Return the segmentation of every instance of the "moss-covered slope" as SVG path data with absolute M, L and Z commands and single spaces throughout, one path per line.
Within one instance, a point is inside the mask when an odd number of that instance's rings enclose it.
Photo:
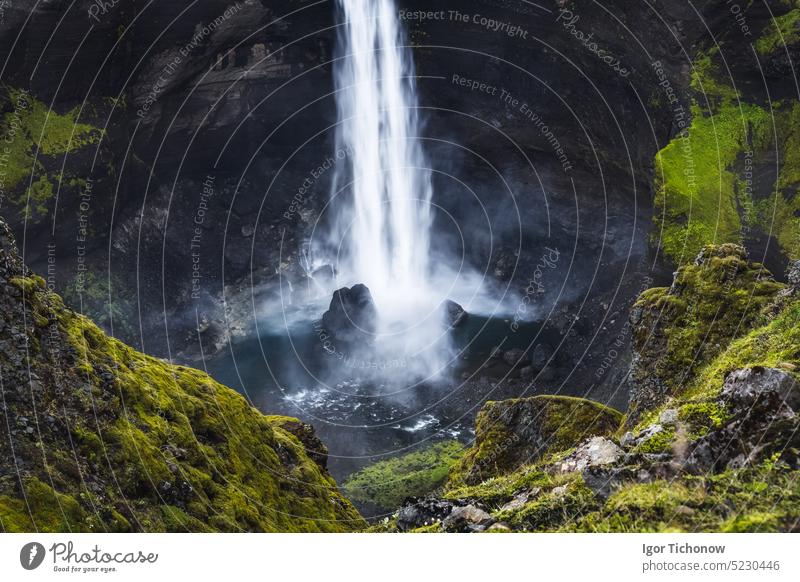
M 535 396 L 537 397 L 487 402 L 478 414 L 476 422 L 476 437 L 474 445 L 452 469 L 450 479 L 450 485 L 473 485 L 492 477 L 511 472 L 523 465 L 529 464 L 552 452 L 563 451 L 575 446 L 583 439 L 590 436 L 610 434 L 616 430 L 621 420 L 621 414 L 610 408 L 586 399 L 560 396 Z
M 46 290 L 44 280 L 25 271 L 7 226 L 0 221 L 0 359 L 3 420 L 0 424 L 0 531 L 348 531 L 364 525 L 353 506 L 341 495 L 319 456 L 319 446 L 303 436 L 311 431 L 296 431 L 299 423 L 262 415 L 237 394 L 201 372 L 144 355 L 105 335 L 92 322 L 64 307 L 60 297 Z
M 749 262 L 745 251 L 740 245 L 706 246 L 693 263 L 679 268 L 670 288 L 651 288 L 642 294 L 632 310 L 634 356 L 630 376 L 630 398 L 629 421 L 636 421 L 643 410 L 655 408 L 667 397 L 685 388 L 700 368 L 723 350 L 734 339 L 745 334 L 764 318 L 763 310 L 783 288 L 761 264 Z

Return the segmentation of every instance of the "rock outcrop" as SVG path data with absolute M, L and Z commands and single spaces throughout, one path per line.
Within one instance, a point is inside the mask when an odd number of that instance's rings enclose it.
M 633 425 L 640 417 L 643 410 L 654 408 L 685 386 L 694 376 L 697 369 L 717 355 L 739 334 L 753 326 L 762 316 L 761 310 L 772 301 L 784 286 L 774 281 L 769 271 L 761 264 L 749 262 L 744 248 L 736 244 L 705 247 L 693 264 L 679 268 L 670 287 L 648 289 L 631 309 L 630 319 L 633 330 L 634 353 L 629 380 L 630 403 L 627 422 Z
M 350 288 L 344 287 L 335 291 L 332 298 L 328 309 L 322 317 L 322 326 L 338 340 L 347 345 L 352 345 L 371 341 L 374 337 L 377 321 L 377 312 L 369 289 L 364 284 L 357 284 Z
M 538 396 L 530 398 L 487 402 L 477 416 L 475 444 L 451 472 L 451 483 L 461 483 L 473 485 L 492 477 L 512 472 L 521 466 L 535 462 L 549 453 L 565 449 L 575 445 L 588 436 L 607 435 L 615 431 L 621 420 L 621 414 L 598 403 L 579 398 L 552 396 Z

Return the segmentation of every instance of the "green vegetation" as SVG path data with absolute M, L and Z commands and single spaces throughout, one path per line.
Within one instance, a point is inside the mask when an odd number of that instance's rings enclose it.
M 770 137 L 771 123 L 769 113 L 754 105 L 738 105 L 726 100 L 713 114 L 706 116 L 698 106 L 692 107 L 692 122 L 686 132 L 673 140 L 656 155 L 656 187 L 654 220 L 660 228 L 660 244 L 666 256 L 679 265 L 693 260 L 703 246 L 713 243 L 740 242 L 742 226 L 739 209 L 751 207 L 753 203 L 744 192 L 735 165 L 745 151 L 763 147 Z M 751 221 L 752 212 L 747 215 Z
M 562 531 L 607 532 L 735 532 L 788 531 L 796 527 L 800 516 L 798 509 L 800 502 L 800 475 L 783 464 L 777 465 L 769 461 L 752 468 L 726 471 L 717 475 L 697 477 L 685 475 L 672 481 L 661 480 L 640 484 L 628 484 L 612 495 L 603 506 L 561 526 Z
M 769 197 L 755 201 L 754 208 L 756 222 L 765 231 L 776 237 L 780 246 L 791 260 L 800 258 L 800 198 L 796 194 L 800 184 L 800 102 L 794 102 L 789 105 L 773 104 L 774 136 L 770 139 L 775 139 L 781 147 L 778 178 L 773 192 Z
M 765 55 L 773 52 L 778 49 L 783 50 L 785 46 L 795 43 L 800 39 L 800 8 L 795 8 L 780 16 L 776 17 L 770 22 L 762 36 L 756 41 L 755 46 L 758 53 Z
M 65 308 L 60 297 L 47 291 L 41 277 L 17 276 L 10 281 L 23 291 L 27 318 L 41 319 L 45 326 L 31 329 L 28 343 L 35 372 L 43 378 L 58 374 L 58 391 L 47 391 L 37 403 L 37 415 L 62 419 L 68 413 L 68 438 L 62 429 L 41 423 L 38 436 L 24 434 L 14 439 L 18 454 L 40 464 L 23 472 L 21 489 L 16 481 L 0 480 L 0 522 L 4 531 L 346 531 L 363 527 L 364 523 L 350 503 L 341 496 L 332 477 L 306 455 L 302 442 L 281 427 L 279 420 L 262 415 L 237 393 L 221 385 L 202 372 L 147 356 L 108 336 L 86 318 Z M 72 365 L 49 369 L 53 348 L 43 348 L 56 331 L 59 345 L 71 353 Z
M 476 418 L 476 439 L 474 445 L 453 468 L 450 475 L 450 486 L 473 485 L 492 477 L 507 473 L 556 451 L 562 451 L 575 446 L 582 440 L 591 436 L 612 434 L 619 426 L 622 416 L 619 412 L 603 405 L 586 399 L 561 396 L 538 396 L 534 397 L 486 403 Z
M 73 152 L 81 148 L 99 143 L 103 132 L 89 124 L 78 122 L 78 107 L 63 114 L 59 114 L 31 96 L 28 92 L 18 89 L 6 89 L 6 98 L 9 110 L 0 119 L 0 134 L 4 141 L 4 151 L 0 160 L 0 189 L 6 192 L 16 192 L 16 195 L 7 194 L 10 200 L 29 216 L 36 212 L 39 217 L 47 214 L 47 203 L 53 195 L 53 180 L 58 181 L 58 176 L 48 176 L 45 162 L 50 158 Z M 32 184 L 23 190 L 16 188 L 21 184 Z M 27 201 L 30 195 L 30 207 Z
M 422 449 L 375 463 L 350 476 L 343 485 L 344 490 L 350 499 L 375 505 L 382 508 L 391 509 L 398 507 L 407 497 L 423 496 L 436 490 L 444 483 L 453 464 L 460 458 L 464 451 L 464 446 L 456 441 L 442 441 L 428 446 Z
M 691 122 L 656 155 L 654 183 L 655 194 L 654 235 L 667 259 L 678 265 L 690 262 L 701 248 L 708 244 L 739 243 L 751 229 L 756 228 L 776 237 L 781 247 L 790 258 L 800 258 L 800 203 L 795 195 L 800 183 L 800 105 L 797 101 L 775 102 L 765 105 L 746 102 L 732 84 L 720 62 L 719 49 L 715 47 L 694 59 L 691 82 L 693 97 L 690 108 Z M 779 30 L 788 43 L 797 41 L 800 36 L 800 8 L 796 7 L 770 25 L 755 44 L 761 53 L 771 52 L 779 45 Z M 778 147 L 779 164 L 772 194 L 760 199 L 754 194 L 754 169 L 758 164 L 771 163 Z
M 698 369 L 715 357 L 735 338 L 763 320 L 763 311 L 784 286 L 774 281 L 769 273 L 761 264 L 748 262 L 744 250 L 736 245 L 723 245 L 718 247 L 708 246 L 703 249 L 703 262 L 679 267 L 671 288 L 654 288 L 642 293 L 633 309 L 640 314 L 641 321 L 634 331 L 634 345 L 644 361 L 640 374 L 660 378 L 672 393 L 684 387 Z
M 744 336 L 730 344 L 725 351 L 698 374 L 697 379 L 687 388 L 684 398 L 715 398 L 720 392 L 725 375 L 731 371 L 745 367 L 760 366 L 782 368 L 796 376 L 800 363 L 800 302 L 792 301 L 767 323 L 748 332 Z

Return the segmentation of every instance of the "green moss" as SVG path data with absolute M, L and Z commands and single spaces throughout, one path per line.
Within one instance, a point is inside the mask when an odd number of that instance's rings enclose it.
M 723 352 L 734 339 L 765 320 L 765 311 L 784 286 L 774 281 L 761 264 L 748 262 L 743 249 L 735 245 L 705 246 L 701 263 L 679 267 L 671 288 L 651 289 L 641 295 L 634 307 L 634 312 L 640 314 L 638 323 L 634 328 L 634 347 L 642 360 L 634 372 L 637 381 L 657 379 L 665 386 L 666 396 L 675 396 L 686 390 L 692 383 L 697 373 Z M 653 410 L 641 417 L 633 417 L 641 424 L 653 421 Z M 643 413 L 635 403 L 637 413 Z M 709 399 L 700 396 L 694 400 Z
M 676 432 L 674 427 L 667 427 L 636 446 L 636 452 L 649 454 L 666 453 L 671 451 L 674 445 L 676 437 Z
M 63 114 L 59 114 L 31 96 L 28 92 L 18 89 L 8 89 L 6 93 L 10 109 L 0 120 L 0 135 L 5 141 L 1 159 L 0 188 L 8 192 L 13 192 L 15 188 L 27 178 L 32 186 L 9 197 L 29 217 L 34 210 L 40 215 L 47 214 L 47 205 L 53 194 L 52 180 L 46 174 L 43 163 L 47 158 L 70 153 L 87 146 L 99 143 L 103 134 L 102 130 L 78 121 L 79 108 L 75 108 Z M 27 204 L 29 194 L 33 204 Z
M 461 485 L 473 485 L 492 477 L 512 472 L 521 466 L 532 463 L 554 452 L 563 451 L 591 436 L 614 434 L 622 419 L 621 413 L 596 402 L 581 398 L 542 395 L 530 398 L 512 399 L 499 402 L 487 402 L 480 411 L 476 420 L 476 439 L 473 445 L 451 471 L 449 482 L 451 488 Z
M 784 49 L 784 47 L 797 42 L 800 38 L 800 9 L 795 8 L 784 14 L 772 19 L 756 42 L 755 45 L 757 52 L 763 55 L 771 53 L 778 49 Z
M 343 489 L 350 498 L 356 501 L 373 504 L 379 507 L 389 509 L 396 508 L 408 497 L 421 496 L 434 491 L 444 483 L 452 466 L 462 456 L 465 446 L 456 441 L 443 441 L 403 455 L 375 463 L 350 476 L 343 485 Z
M 72 364 L 58 366 L 58 394 L 50 390 L 37 406 L 37 414 L 63 417 L 65 410 L 76 417 L 67 439 L 62 432 L 50 432 L 45 422 L 41 428 L 47 451 L 74 450 L 72 458 L 54 457 L 45 465 L 26 469 L 25 483 L 35 500 L 33 521 L 26 521 L 19 493 L 0 481 L 0 517 L 6 529 L 61 531 L 209 531 L 349 531 L 366 525 L 350 503 L 339 493 L 333 478 L 308 456 L 298 439 L 249 405 L 241 395 L 221 385 L 202 372 L 147 356 L 104 334 L 93 322 L 66 309 L 58 296 L 45 290 L 42 278 L 17 277 L 11 283 L 23 289 L 26 309 L 57 323 L 59 353 L 71 353 Z M 53 329 L 31 331 L 31 345 L 52 340 Z M 36 443 L 20 437 L 18 447 L 32 447 L 26 458 L 36 459 Z M 46 490 L 40 483 L 47 475 L 58 492 Z M 90 489 L 83 484 L 87 475 L 96 486 Z M 55 506 L 66 508 L 61 515 L 54 512 Z M 42 377 L 53 373 L 39 370 Z
M 777 463 L 767 463 L 748 469 L 730 470 L 718 475 L 695 477 L 685 475 L 671 481 L 659 480 L 645 484 L 628 484 L 612 495 L 600 509 L 588 513 L 561 528 L 566 531 L 612 532 L 686 531 L 702 532 L 767 531 L 788 531 L 795 527 L 799 516 L 797 508 L 800 497 L 800 482 L 797 472 Z
M 689 402 L 678 407 L 679 420 L 688 427 L 689 434 L 688 435 L 690 439 L 694 439 L 704 436 L 710 431 L 720 428 L 730 420 L 730 415 L 725 405 L 715 401 L 704 401 L 700 402 Z
M 772 512 L 762 512 L 758 511 L 743 515 L 737 515 L 730 518 L 721 524 L 720 531 L 727 533 L 749 533 L 774 532 L 779 530 L 779 522 L 780 516 Z
M 71 496 L 58 493 L 51 487 L 37 478 L 33 477 L 25 480 L 23 488 L 25 493 L 19 497 L 0 496 L 0 526 L 4 532 L 10 533 L 33 532 L 61 532 L 92 531 L 86 519 L 87 515 L 78 502 Z
M 520 491 L 529 490 L 537 487 L 542 488 L 553 488 L 556 482 L 552 475 L 536 467 L 527 467 L 510 474 L 492 478 L 472 486 L 466 486 L 462 485 L 449 488 L 445 493 L 444 497 L 448 499 L 479 499 L 489 507 L 498 508 L 503 504 L 509 501 Z
M 754 213 L 757 225 L 765 232 L 769 233 L 776 238 L 781 248 L 790 259 L 800 258 L 800 199 L 796 194 L 800 185 L 800 102 L 793 102 L 788 105 L 774 104 L 774 122 L 775 138 L 780 149 L 779 158 L 778 178 L 770 196 L 754 202 Z
M 551 435 L 548 445 L 548 452 L 554 452 L 576 446 L 580 441 L 590 436 L 613 434 L 619 426 L 622 420 L 622 414 L 616 410 L 597 402 L 582 398 L 562 396 L 543 395 L 537 397 L 548 404 L 547 413 L 543 420 L 543 430 Z
M 691 81 L 692 97 L 689 123 L 677 119 L 679 134 L 656 155 L 654 183 L 655 196 L 654 235 L 667 259 L 678 265 L 689 263 L 704 245 L 743 241 L 745 233 L 756 227 L 767 235 L 776 236 L 781 247 L 790 257 L 800 257 L 800 205 L 795 196 L 800 180 L 800 104 L 795 100 L 771 103 L 769 107 L 743 101 L 731 84 L 716 47 L 696 56 L 693 64 Z M 754 199 L 753 169 L 763 164 L 773 165 L 777 147 L 779 160 L 777 180 L 772 195 L 764 199 Z M 775 19 L 778 25 L 792 42 L 797 41 L 799 8 Z M 763 37 L 756 44 L 773 50 L 777 32 Z
M 743 152 L 762 146 L 771 131 L 770 114 L 758 106 L 725 101 L 714 111 L 706 116 L 698 106 L 692 107 L 691 127 L 670 142 L 656 157 L 654 221 L 658 230 L 659 241 L 665 255 L 677 264 L 683 264 L 693 259 L 704 245 L 715 243 L 740 242 L 742 227 L 739 211 L 740 207 L 752 206 L 752 202 L 740 186 L 740 180 L 734 165 Z
M 495 514 L 496 518 L 509 524 L 515 531 L 553 531 L 559 528 L 564 522 L 572 522 L 586 513 L 597 509 L 600 504 L 593 492 L 584 485 L 582 479 L 578 476 L 573 476 L 563 485 L 559 485 L 564 490 L 559 492 L 552 490 L 537 497 L 531 502 L 526 504 L 520 508 Z
M 696 379 L 688 388 L 685 394 L 686 399 L 715 398 L 721 390 L 726 374 L 737 369 L 756 366 L 775 367 L 783 367 L 792 371 L 800 367 L 800 302 L 792 301 L 767 323 L 753 330 L 731 343 L 716 359 L 703 369 Z

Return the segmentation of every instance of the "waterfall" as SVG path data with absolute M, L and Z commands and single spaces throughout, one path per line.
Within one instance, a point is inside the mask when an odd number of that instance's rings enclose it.
M 337 127 L 337 151 L 347 151 L 347 162 L 335 180 L 336 188 L 344 188 L 342 196 L 348 203 L 333 201 L 343 206 L 337 226 L 340 248 L 339 267 L 347 279 L 369 286 L 381 317 L 396 326 L 399 321 L 411 327 L 415 321 L 432 315 L 432 305 L 436 300 L 430 282 L 431 178 L 427 159 L 418 139 L 420 126 L 412 55 L 406 44 L 394 0 L 336 0 L 342 19 L 338 44 L 339 53 L 334 72 L 339 123 Z

